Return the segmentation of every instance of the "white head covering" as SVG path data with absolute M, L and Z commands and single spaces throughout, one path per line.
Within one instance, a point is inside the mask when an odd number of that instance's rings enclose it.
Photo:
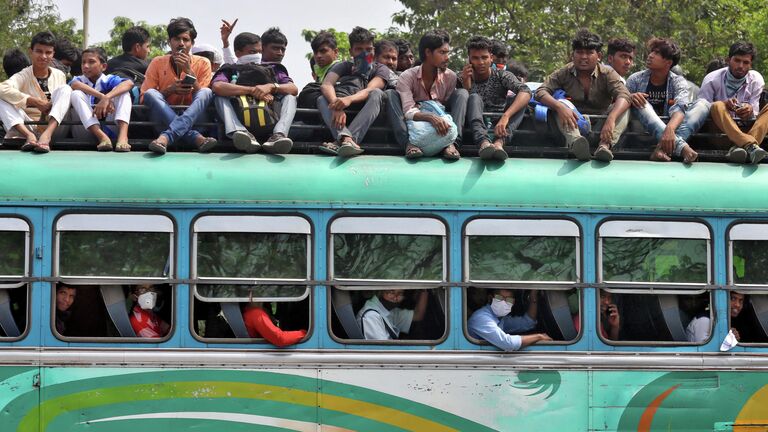
M 214 52 L 214 63 L 223 64 L 224 60 L 223 61 L 223 56 L 220 50 L 212 45 L 208 44 L 200 44 L 192 47 L 191 52 L 192 54 L 196 54 L 202 52 Z

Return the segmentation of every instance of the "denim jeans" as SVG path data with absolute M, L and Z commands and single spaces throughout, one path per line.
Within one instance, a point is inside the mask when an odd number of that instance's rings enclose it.
M 478 145 L 485 141 L 491 141 L 489 135 L 489 130 L 493 131 L 494 127 L 487 128 L 483 117 L 484 107 L 484 103 L 481 96 L 477 93 L 469 95 L 467 106 L 467 115 L 470 128 L 471 128 L 474 144 Z M 506 128 L 508 135 L 505 140 L 506 143 L 511 138 L 514 131 L 518 128 L 524 117 L 525 111 L 525 107 L 510 118 Z M 509 106 L 511 101 L 508 101 L 505 111 Z
M 189 106 L 181 115 L 177 115 L 175 111 L 169 106 L 164 97 L 157 89 L 149 89 L 144 95 L 144 103 L 149 109 L 149 116 L 151 120 L 160 124 L 161 128 L 166 129 L 159 133 L 166 136 L 169 144 L 173 143 L 180 140 L 188 144 L 193 145 L 200 133 L 192 128 L 199 118 L 205 118 L 205 112 L 213 97 L 212 91 L 208 88 L 204 88 L 197 91 L 193 96 L 192 102 Z
M 387 112 L 389 121 L 398 144 L 405 149 L 409 141 L 408 134 L 401 102 L 399 95 L 395 90 L 387 90 L 385 93 L 387 97 Z M 458 136 L 455 143 L 457 147 L 461 145 L 463 131 L 467 110 L 467 103 L 469 95 L 466 89 L 456 89 L 447 100 L 446 109 L 451 115 L 457 127 Z
M 215 96 L 214 103 L 218 115 L 224 126 L 225 133 L 229 138 L 236 131 L 247 131 L 247 129 L 240 121 L 235 111 L 231 101 L 232 97 L 220 96 Z M 282 100 L 274 102 L 277 106 L 280 112 L 279 119 L 274 128 L 272 133 L 283 133 L 286 137 L 290 129 L 290 126 L 296 113 L 296 97 L 292 95 L 284 95 Z
M 683 121 L 676 130 L 676 136 L 673 153 L 676 156 L 680 156 L 682 150 L 687 143 L 687 139 L 694 133 L 699 130 L 708 117 L 710 108 L 710 103 L 703 99 L 698 99 L 695 103 L 689 104 Z M 667 125 L 658 116 L 649 103 L 646 103 L 642 109 L 632 108 L 632 113 L 640 122 L 649 134 L 660 140 Z
M 339 129 L 333 128 L 332 113 L 329 104 L 324 96 L 320 96 L 317 100 L 317 107 L 320 112 L 325 123 L 331 132 L 334 139 L 338 140 L 339 136 L 349 136 L 358 144 L 363 140 L 368 130 L 379 115 L 381 108 L 381 104 L 384 94 L 383 90 L 377 89 L 373 89 L 369 94 L 362 108 L 349 125 Z

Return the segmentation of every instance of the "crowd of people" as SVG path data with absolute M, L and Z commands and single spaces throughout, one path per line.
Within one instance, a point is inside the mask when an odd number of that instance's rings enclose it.
M 523 64 L 510 59 L 502 43 L 479 35 L 468 39 L 465 65 L 459 72 L 449 69 L 450 35 L 438 29 L 422 35 L 416 53 L 406 40 L 376 40 L 373 32 L 357 26 L 349 34 L 349 60 L 341 59 L 335 34 L 321 30 L 311 42 L 313 54 L 310 64 L 314 81 L 299 90 L 282 62 L 289 42 L 279 28 L 270 28 L 261 35 L 243 31 L 228 43 L 237 22 L 221 21 L 222 50 L 207 44 L 194 45 L 198 33 L 189 18 L 175 18 L 167 26 L 169 53 L 149 60 L 151 38 L 142 26 L 128 29 L 122 37 L 123 54 L 109 59 L 101 48 L 88 48 L 79 53 L 46 31 L 33 36 L 28 59 L 18 48 L 5 53 L 3 65 L 9 78 L 0 84 L 0 116 L 8 138 L 24 139 L 22 151 L 49 152 L 53 140 L 63 135 L 60 126 L 69 115 L 83 123 L 72 130 L 74 137 L 91 139 L 100 151 L 131 151 L 128 130 L 134 104 L 144 104 L 157 133 L 148 148 L 159 155 L 180 141 L 208 153 L 223 139 L 229 139 L 242 152 L 290 153 L 293 145 L 290 130 L 298 107 L 317 109 L 334 140 L 320 144 L 320 151 L 343 158 L 363 153 L 362 141 L 383 109 L 391 130 L 407 158 L 438 155 L 457 160 L 464 129 L 468 127 L 481 159 L 507 159 L 505 147 L 529 111 L 563 135 L 570 154 L 580 160 L 612 161 L 614 148 L 633 117 L 657 142 L 651 160 L 695 162 L 699 156 L 688 140 L 709 119 L 730 140 L 729 162 L 757 164 L 768 154 L 760 145 L 768 131 L 768 115 L 759 106 L 764 84 L 761 74 L 751 69 L 757 51 L 751 43 L 740 41 L 731 46 L 726 60 L 714 61 L 700 88 L 678 73 L 682 50 L 671 39 L 653 38 L 646 42 L 645 70 L 628 75 L 635 61 L 636 45 L 625 39 L 609 40 L 605 59 L 601 37 L 582 28 L 571 41 L 571 61 L 538 84 L 527 83 L 527 70 Z M 595 152 L 590 153 L 591 115 L 604 115 Z M 199 125 L 206 122 L 211 103 L 224 130 L 224 137 Z M 498 120 L 492 125 L 483 113 L 498 112 Z

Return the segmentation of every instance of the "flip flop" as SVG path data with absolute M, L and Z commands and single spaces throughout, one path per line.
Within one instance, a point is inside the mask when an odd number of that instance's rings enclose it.
M 459 160 L 461 156 L 460 155 L 454 144 L 451 144 L 443 150 L 442 155 L 443 158 L 447 160 Z
M 37 153 L 48 153 L 50 150 L 50 145 L 46 143 L 40 143 L 36 144 L 33 150 Z
M 337 155 L 339 147 L 336 143 L 332 142 L 326 142 L 319 145 L 318 148 L 321 152 L 332 155 Z
M 130 152 L 131 150 L 131 145 L 127 142 L 118 142 L 115 146 L 114 151 L 119 152 Z
M 37 143 L 36 142 L 26 141 L 21 147 L 21 151 L 33 151 L 37 145 Z
M 100 142 L 97 146 L 97 151 L 104 152 L 113 150 L 113 146 L 111 142 L 112 141 L 107 140 Z
M 343 157 L 350 157 L 355 156 L 361 154 L 364 150 L 355 144 L 347 142 L 338 147 L 338 156 Z
M 151 151 L 158 154 L 165 154 L 167 150 L 167 145 L 156 139 L 152 141 L 151 141 L 148 147 L 150 151 Z
M 411 145 L 406 149 L 405 156 L 406 159 L 417 159 L 422 157 L 423 155 L 423 151 L 419 148 L 415 146 Z

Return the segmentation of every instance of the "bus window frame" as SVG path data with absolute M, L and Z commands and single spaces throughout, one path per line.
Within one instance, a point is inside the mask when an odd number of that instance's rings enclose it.
M 314 300 L 312 278 L 315 273 L 314 259 L 315 235 L 316 231 L 312 219 L 307 215 L 296 212 L 229 212 L 210 211 L 197 214 L 190 222 L 189 246 L 190 254 L 190 288 L 191 294 L 189 308 L 189 330 L 191 335 L 196 341 L 207 344 L 248 345 L 272 345 L 264 338 L 214 338 L 200 336 L 195 330 L 194 304 L 195 300 L 205 303 L 220 303 L 225 302 L 216 299 L 206 300 L 207 298 L 198 296 L 195 283 L 201 279 L 196 277 L 197 263 L 197 239 L 195 230 L 198 222 L 202 219 L 208 217 L 236 217 L 277 218 L 299 218 L 308 224 L 307 243 L 307 279 L 299 280 L 299 285 L 307 283 L 307 288 L 302 296 L 295 298 L 279 297 L 275 298 L 263 297 L 265 298 L 253 297 L 252 299 L 265 302 L 298 302 L 308 299 L 309 318 L 308 318 L 309 326 L 305 337 L 296 344 L 300 344 L 310 340 L 314 331 Z M 217 281 L 224 280 L 252 281 L 256 280 L 265 281 L 288 281 L 288 279 L 218 278 L 202 279 L 208 281 L 213 280 Z M 224 232 L 287 233 L 283 230 L 263 231 L 229 230 Z M 244 303 L 251 299 L 237 300 L 233 299 L 226 302 L 233 303 Z M 221 232 L 223 231 L 203 231 L 201 232 Z
M 443 343 L 448 339 L 450 332 L 451 319 L 450 302 L 450 284 L 448 278 L 450 271 L 450 225 L 447 220 L 436 214 L 424 213 L 405 214 L 401 213 L 358 213 L 342 212 L 329 218 L 326 228 L 326 266 L 329 284 L 326 295 L 328 307 L 326 309 L 326 321 L 329 335 L 332 340 L 343 345 L 390 346 L 411 346 L 434 347 Z M 442 235 L 442 260 L 443 266 L 442 281 L 407 281 L 389 280 L 334 278 L 333 259 L 334 252 L 333 245 L 333 235 L 339 233 L 332 230 L 333 225 L 338 220 L 344 218 L 356 219 L 360 220 L 365 219 L 371 224 L 375 223 L 374 219 L 386 219 L 392 221 L 398 220 L 402 222 L 423 219 L 428 219 L 440 224 L 443 230 L 441 234 L 422 234 L 411 232 L 400 233 L 395 229 L 385 232 L 373 232 L 369 229 L 352 232 L 344 232 L 340 234 L 382 234 L 405 235 Z M 391 289 L 394 284 L 398 289 L 409 290 L 430 289 L 443 290 L 445 303 L 443 307 L 444 319 L 444 332 L 440 338 L 428 340 L 370 340 L 362 339 L 342 338 L 333 333 L 332 319 L 334 311 L 332 290 L 336 289 L 349 292 L 358 291 L 376 291 L 384 289 Z
M 538 215 L 522 216 L 477 215 L 467 219 L 462 226 L 462 279 L 465 284 L 473 284 L 472 289 L 483 288 L 503 288 L 513 290 L 561 290 L 566 291 L 576 288 L 579 295 L 580 327 L 574 339 L 569 340 L 541 342 L 535 345 L 558 346 L 576 345 L 584 335 L 584 297 L 582 289 L 584 269 L 584 243 L 583 239 L 584 231 L 577 219 L 567 216 L 542 216 Z M 565 223 L 571 224 L 575 229 L 575 235 L 534 235 L 545 237 L 574 237 L 576 244 L 576 281 L 474 281 L 470 278 L 469 263 L 469 232 L 470 225 L 479 221 L 487 221 L 500 224 L 506 221 L 522 222 L 531 228 L 537 225 L 546 226 L 548 222 L 561 223 L 564 229 Z M 468 285 L 462 289 L 462 328 L 465 338 L 472 344 L 482 346 L 493 346 L 489 342 L 470 336 L 468 328 Z M 508 233 L 522 232 L 510 229 Z M 535 236 L 528 231 L 528 237 Z M 514 236 L 514 234 L 500 234 L 503 235 Z
M 716 313 L 714 306 L 713 292 L 717 287 L 713 285 L 715 268 L 713 251 L 714 231 L 710 224 L 705 220 L 698 218 L 659 218 L 637 217 L 608 217 L 601 220 L 596 224 L 594 233 L 595 243 L 595 275 L 596 281 L 594 285 L 595 293 L 595 331 L 597 338 L 605 344 L 611 346 L 623 346 L 692 347 L 702 346 L 708 344 L 714 336 Z M 702 342 L 672 341 L 616 341 L 603 337 L 600 331 L 600 293 L 601 289 L 616 294 L 676 295 L 693 295 L 709 292 L 710 308 L 710 331 L 709 338 Z M 676 283 L 604 281 L 603 276 L 603 256 L 602 241 L 603 237 L 618 238 L 656 238 L 679 239 L 702 239 L 707 241 L 707 281 L 702 283 Z M 697 224 L 706 229 L 706 237 L 689 237 L 656 235 L 642 236 L 638 235 L 620 236 L 615 235 L 605 236 L 601 234 L 601 228 L 608 223 L 620 223 L 627 224 L 638 223 L 642 225 L 660 223 L 658 227 L 670 227 L 674 224 L 688 223 Z
M 727 302 L 728 311 L 727 314 L 728 329 L 732 328 L 730 312 L 730 296 L 731 292 L 735 292 L 747 295 L 768 295 L 768 283 L 764 284 L 736 284 L 733 271 L 733 240 L 764 240 L 768 242 L 768 221 L 762 220 L 739 219 L 731 222 L 726 228 L 726 252 Z M 747 226 L 758 227 L 765 231 L 764 238 L 734 238 L 732 233 L 738 226 Z M 739 342 L 739 346 L 750 347 L 764 347 L 768 346 L 768 342 Z
M 25 262 L 23 274 L 21 276 L 5 275 L 0 276 L 0 289 L 11 290 L 26 287 L 26 309 L 24 314 L 26 322 L 25 328 L 20 332 L 19 336 L 13 337 L 4 336 L 0 338 L 0 343 L 9 343 L 21 341 L 27 337 L 31 330 L 31 314 L 32 284 L 28 281 L 32 274 L 33 251 L 34 227 L 30 219 L 22 215 L 16 214 L 0 214 L 0 231 L 20 232 L 25 232 Z M 3 226 L 3 222 L 10 222 L 13 221 L 17 224 L 15 227 L 9 225 Z

